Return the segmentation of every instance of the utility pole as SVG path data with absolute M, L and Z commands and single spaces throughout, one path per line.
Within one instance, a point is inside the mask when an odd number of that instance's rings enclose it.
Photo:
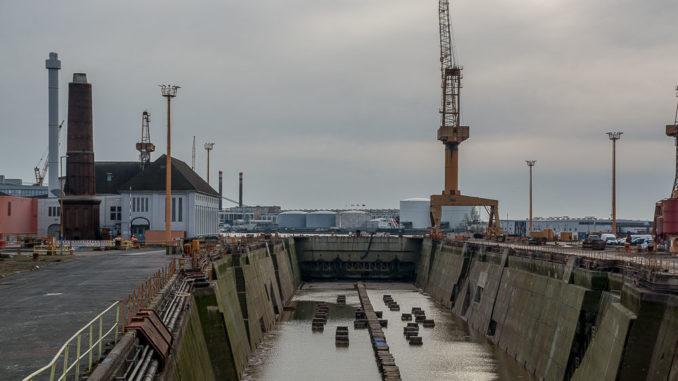
M 613 148 L 612 153 L 612 233 L 616 235 L 617 234 L 616 221 L 616 141 L 620 139 L 623 132 L 607 132 L 607 134 L 612 143 Z
M 165 212 L 165 226 L 166 234 L 165 238 L 167 246 L 171 244 L 171 99 L 176 97 L 179 86 L 169 85 L 160 85 L 162 96 L 167 98 L 167 142 L 166 165 L 166 189 Z M 167 251 L 169 254 L 169 249 Z
M 526 162 L 529 168 L 529 227 L 530 237 L 533 231 L 533 202 L 532 179 L 532 175 L 533 167 L 536 163 L 536 160 L 526 160 Z
M 206 143 L 204 144 L 204 148 L 207 152 L 207 182 L 209 185 L 210 179 L 210 152 L 213 148 L 215 144 L 216 143 L 211 142 L 210 143 Z

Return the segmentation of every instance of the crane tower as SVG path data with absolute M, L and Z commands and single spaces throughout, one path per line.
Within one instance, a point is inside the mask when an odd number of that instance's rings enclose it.
M 439 0 L 439 9 L 440 56 L 441 68 L 442 93 L 441 102 L 441 123 L 436 136 L 445 146 L 445 174 L 444 189 L 441 195 L 431 195 L 430 208 L 431 225 L 434 233 L 439 234 L 441 228 L 442 206 L 483 206 L 488 208 L 489 219 L 488 232 L 490 236 L 497 236 L 501 234 L 498 212 L 498 201 L 494 200 L 462 195 L 458 185 L 459 144 L 469 138 L 469 126 L 461 126 L 460 109 L 461 104 L 460 95 L 462 72 L 462 67 L 456 62 L 453 43 L 452 28 L 450 21 L 450 6 L 448 0 Z
M 139 157 L 142 168 L 150 162 L 151 153 L 155 151 L 155 145 L 151 143 L 150 138 L 150 112 L 144 111 L 142 115 L 142 131 L 141 138 L 140 142 L 136 143 L 136 148 L 140 153 Z

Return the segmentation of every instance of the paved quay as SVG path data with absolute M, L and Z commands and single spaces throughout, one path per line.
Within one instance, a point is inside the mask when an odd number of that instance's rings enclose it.
M 124 298 L 152 274 L 177 256 L 165 256 L 164 250 L 147 249 L 129 251 L 85 252 L 77 255 L 74 260 L 57 264 L 35 271 L 16 274 L 0 279 L 0 346 L 0 380 L 19 380 L 49 362 L 66 340 L 98 314 L 113 303 Z

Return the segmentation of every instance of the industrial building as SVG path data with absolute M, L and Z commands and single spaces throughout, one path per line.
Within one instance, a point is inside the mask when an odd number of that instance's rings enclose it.
M 46 186 L 36 185 L 24 185 L 21 179 L 7 179 L 4 175 L 0 175 L 0 192 L 7 195 L 18 197 L 33 197 L 48 196 L 48 189 Z
M 583 239 L 589 234 L 594 233 L 599 233 L 612 232 L 612 219 L 600 219 L 593 217 L 576 218 L 564 217 L 551 217 L 547 218 L 533 218 L 533 232 L 542 231 L 545 229 L 551 229 L 555 234 L 559 234 L 563 232 L 570 232 L 574 238 Z M 617 235 L 624 235 L 628 232 L 635 234 L 650 233 L 652 228 L 652 221 L 638 220 L 631 220 L 617 219 Z M 529 223 L 526 218 L 525 220 L 501 220 L 501 226 L 506 235 L 529 236 Z
M 33 198 L 16 197 L 0 193 L 0 241 L 3 241 L 3 235 L 26 235 L 35 234 L 37 228 L 36 224 L 37 206 L 37 199 Z

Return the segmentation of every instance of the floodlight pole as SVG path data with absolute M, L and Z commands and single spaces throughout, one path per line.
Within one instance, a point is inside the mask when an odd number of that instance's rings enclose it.
M 612 153 L 612 233 L 616 235 L 617 234 L 616 219 L 616 141 L 620 139 L 623 132 L 607 132 L 607 134 L 612 143 L 613 148 Z
M 536 161 L 537 160 L 526 160 L 526 162 L 529 168 L 529 227 L 530 237 L 533 231 L 533 203 L 532 180 L 532 174 L 533 166 L 535 165 Z
M 168 247 L 171 243 L 171 169 L 171 98 L 176 97 L 177 91 L 180 87 L 172 85 L 160 85 L 162 96 L 167 98 L 167 142 L 166 165 L 166 189 L 165 212 L 165 228 L 166 232 L 165 237 L 165 245 Z

